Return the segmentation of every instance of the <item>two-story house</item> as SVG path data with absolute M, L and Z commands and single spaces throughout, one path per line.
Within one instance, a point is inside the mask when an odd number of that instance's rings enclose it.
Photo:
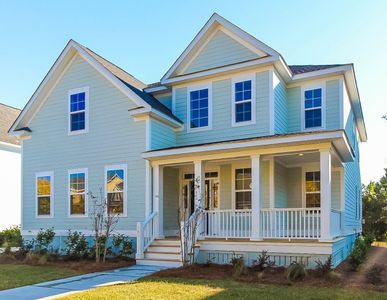
M 181 264 L 179 233 L 179 211 L 186 211 L 187 225 L 198 207 L 202 207 L 196 249 L 197 260 L 204 262 L 228 263 L 233 253 L 243 255 L 249 264 L 263 250 L 267 250 L 279 265 L 285 265 L 294 260 L 300 260 L 312 267 L 315 259 L 332 255 L 336 265 L 347 257 L 356 237 L 361 231 L 361 188 L 358 143 L 366 141 L 367 137 L 353 65 L 288 65 L 279 53 L 215 13 L 158 83 L 147 85 L 87 48 L 71 39 L 10 130 L 21 139 L 23 176 L 22 229 L 25 237 L 34 236 L 40 228 L 55 227 L 58 248 L 68 229 L 83 231 L 87 236 L 92 233 L 90 216 L 91 202 L 87 195 L 89 191 L 96 193 L 102 188 L 112 210 L 121 216 L 116 230 L 132 237 L 136 244 L 137 263 L 175 266 Z

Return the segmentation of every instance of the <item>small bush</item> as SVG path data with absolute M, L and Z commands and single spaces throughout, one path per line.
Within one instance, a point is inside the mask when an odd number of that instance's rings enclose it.
M 355 245 L 350 254 L 348 261 L 350 265 L 351 265 L 353 270 L 358 270 L 359 266 L 365 261 L 368 251 L 369 248 L 363 238 L 358 238 L 355 243 Z
M 49 228 L 45 230 L 41 229 L 40 230 L 37 235 L 35 241 L 35 248 L 34 250 L 41 254 L 45 254 L 49 252 L 52 252 L 52 249 L 49 249 L 50 244 L 53 242 L 55 235 L 53 228 Z
M 364 237 L 364 241 L 367 246 L 370 247 L 375 240 L 375 236 L 373 234 L 369 234 L 365 236 Z
M 69 259 L 79 259 L 86 258 L 88 254 L 88 244 L 84 234 L 81 233 L 76 231 L 72 232 L 73 231 L 69 230 L 65 242 L 66 247 L 65 250 L 66 254 Z
M 0 246 L 11 247 L 20 247 L 22 244 L 22 238 L 20 228 L 19 226 L 13 226 L 11 227 L 6 229 L 0 232 Z
M 235 277 L 239 277 L 243 274 L 245 273 L 245 265 L 243 256 L 237 256 L 234 252 L 232 258 L 230 262 L 232 264 L 233 268 L 233 276 Z
M 337 283 L 339 283 L 341 280 L 342 279 L 341 274 L 332 270 L 330 271 L 326 274 L 326 278 L 331 281 Z
M 384 267 L 380 265 L 374 264 L 367 273 L 366 275 L 367 281 L 368 282 L 374 285 L 377 285 L 383 283 L 382 274 L 383 270 L 384 272 Z
M 320 276 L 326 276 L 330 271 L 331 273 L 333 265 L 332 261 L 332 257 L 331 255 L 324 261 L 326 262 L 322 262 L 321 260 L 314 261 L 316 262 L 316 268 L 315 268 L 317 272 Z
M 300 281 L 304 279 L 306 275 L 306 270 L 304 265 L 297 262 L 292 262 L 288 268 L 287 268 L 285 273 L 286 277 L 288 280 L 293 282 Z
M 123 234 L 118 234 L 113 236 L 113 238 L 112 243 L 115 248 L 118 257 L 123 258 L 129 258 L 133 253 L 133 248 L 132 244 L 131 239 Z
M 253 269 L 257 270 L 258 271 L 262 271 L 269 267 L 270 267 L 274 266 L 275 262 L 270 260 L 270 256 L 268 254 L 267 256 L 267 251 L 262 251 L 260 255 L 259 254 L 258 259 L 253 262 Z

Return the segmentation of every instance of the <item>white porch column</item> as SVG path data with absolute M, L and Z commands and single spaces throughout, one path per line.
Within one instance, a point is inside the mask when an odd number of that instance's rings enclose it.
M 195 198 L 195 210 L 200 207 L 204 210 L 205 194 L 205 179 L 204 162 L 200 160 L 196 160 L 198 161 L 194 161 L 194 176 Z M 198 224 L 197 231 L 197 237 L 200 238 L 200 237 L 204 231 L 204 219 L 200 220 Z
M 158 164 L 153 164 L 153 212 L 157 212 L 158 214 L 156 220 L 156 231 L 155 236 L 159 238 L 163 238 L 164 237 L 163 228 L 163 167 Z
M 262 234 L 260 216 L 261 203 L 260 190 L 260 155 L 252 155 L 251 158 L 252 180 L 252 229 L 251 240 L 262 240 Z
M 331 154 L 330 149 L 321 149 L 320 152 L 320 190 L 321 222 L 321 236 L 320 241 L 324 241 L 331 240 L 331 179 Z

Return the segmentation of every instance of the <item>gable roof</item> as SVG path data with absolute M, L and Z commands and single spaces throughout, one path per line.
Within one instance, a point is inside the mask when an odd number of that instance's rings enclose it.
M 130 99 L 138 105 L 138 108 L 145 109 L 154 113 L 158 114 L 160 118 L 164 118 L 168 121 L 174 122 L 176 127 L 183 122 L 173 115 L 171 111 L 151 95 L 144 92 L 145 84 L 133 76 L 88 48 L 72 40 L 70 40 L 45 77 L 9 130 L 11 134 L 23 128 L 28 127 L 28 123 L 39 109 L 50 91 L 54 87 L 68 65 L 77 53 L 89 63 L 106 78 Z
M 22 110 L 0 103 L 0 142 L 2 142 L 16 145 L 20 145 L 20 144 L 19 140 L 15 137 L 9 136 L 8 133 L 9 128 L 10 128 Z
M 227 30 L 231 34 L 240 41 L 244 43 L 252 50 L 260 54 L 257 58 L 268 57 L 273 57 L 277 58 L 281 55 L 270 47 L 249 34 L 216 13 L 215 12 L 198 33 L 187 47 L 161 79 L 161 83 L 165 83 L 169 79 L 182 74 L 178 74 L 179 69 L 182 69 L 193 58 L 196 53 L 200 52 L 202 46 L 205 45 L 205 41 L 210 37 L 213 32 L 220 28 Z
M 328 69 L 338 67 L 346 65 L 344 64 L 330 64 L 328 65 L 289 65 L 290 70 L 291 70 L 293 75 L 296 75 L 310 72 Z

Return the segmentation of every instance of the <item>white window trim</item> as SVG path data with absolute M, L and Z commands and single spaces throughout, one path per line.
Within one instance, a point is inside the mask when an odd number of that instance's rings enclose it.
M 52 171 L 46 171 L 44 172 L 39 172 L 35 173 L 35 199 L 36 203 L 35 208 L 36 209 L 35 216 L 37 218 L 53 218 L 54 216 L 54 172 Z M 38 188 L 37 181 L 38 177 L 42 177 L 45 176 L 50 176 L 50 215 L 39 215 L 38 212 Z
M 236 169 L 252 168 L 251 163 L 247 162 L 241 162 L 233 164 L 232 165 L 232 178 L 231 182 L 232 186 L 231 190 L 232 194 L 231 200 L 232 200 L 231 208 L 232 210 L 236 210 L 236 191 L 237 191 L 235 188 L 235 179 Z M 249 191 L 247 190 L 238 190 L 239 191 Z M 252 188 L 249 190 L 252 191 Z
M 87 217 L 88 215 L 88 169 L 86 168 L 81 168 L 77 169 L 72 169 L 68 170 L 68 217 L 71 218 L 80 218 Z M 72 174 L 76 174 L 79 173 L 84 173 L 85 175 L 85 213 L 83 214 L 71 214 L 71 202 L 70 179 L 70 175 Z
M 87 133 L 89 132 L 89 88 L 90 87 L 86 86 L 85 87 L 75 88 L 77 89 L 72 89 L 68 91 L 68 101 L 67 105 L 68 109 L 68 135 L 75 135 Z M 71 131 L 71 114 L 76 113 L 82 112 L 83 111 L 71 112 L 71 104 L 70 106 L 71 100 L 70 101 L 71 95 L 80 93 L 84 92 L 85 94 L 85 111 L 84 109 L 85 115 L 85 129 L 81 130 Z
M 323 83 L 310 85 L 306 85 L 301 88 L 301 127 L 302 131 L 316 131 L 320 130 L 325 129 L 326 123 L 325 125 L 326 105 L 326 87 L 325 82 Z M 313 89 L 321 89 L 321 95 L 322 93 L 321 100 L 321 126 L 317 127 L 313 127 L 307 128 L 305 126 L 305 111 L 306 111 L 304 107 L 305 99 L 305 91 L 311 90 L 315 90 Z
M 321 173 L 320 168 L 318 163 L 310 163 L 312 164 L 302 166 L 302 176 L 301 180 L 302 190 L 302 208 L 307 208 L 306 205 L 306 172 L 320 172 L 320 179 L 321 177 Z M 322 202 L 321 195 L 321 180 L 320 183 L 320 209 L 321 207 L 321 200 Z M 311 208 L 309 209 L 314 209 L 312 208 Z
M 124 200 L 123 207 L 123 213 L 118 215 L 118 217 L 127 217 L 127 170 L 127 165 L 125 164 L 118 164 L 116 165 L 109 165 L 105 166 L 104 171 L 104 195 L 106 200 L 107 198 L 107 171 L 112 170 L 116 170 L 120 169 L 124 170 L 124 187 L 123 194 L 124 192 L 123 202 Z
M 212 128 L 212 82 L 211 82 L 207 84 L 194 85 L 187 87 L 187 132 L 198 132 L 202 131 L 211 130 Z M 190 92 L 199 90 L 203 90 L 201 89 L 208 89 L 208 126 L 203 127 L 191 128 L 190 125 L 191 121 L 190 114 L 191 109 Z
M 244 75 L 232 78 L 231 83 L 232 96 L 231 99 L 231 115 L 232 113 L 231 120 L 232 120 L 231 125 L 233 127 L 237 127 L 255 124 L 256 122 L 256 89 L 255 74 L 250 74 L 248 75 Z M 239 82 L 247 81 L 251 79 L 251 100 L 250 100 L 235 102 L 235 84 Z M 237 103 L 242 103 L 246 102 L 251 101 L 251 121 L 236 122 L 235 109 Z

